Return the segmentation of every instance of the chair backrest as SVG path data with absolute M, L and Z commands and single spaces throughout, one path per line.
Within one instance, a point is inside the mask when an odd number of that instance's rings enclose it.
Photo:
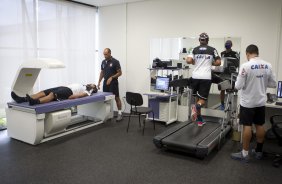
M 128 104 L 135 106 L 139 106 L 143 105 L 143 99 L 141 94 L 137 93 L 130 92 L 126 92 L 126 100 Z

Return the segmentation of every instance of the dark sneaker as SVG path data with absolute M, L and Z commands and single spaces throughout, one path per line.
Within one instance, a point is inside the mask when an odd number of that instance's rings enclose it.
M 18 103 L 20 103 L 27 102 L 27 98 L 26 97 L 22 97 L 18 96 L 15 92 L 12 91 L 11 93 L 11 97 L 14 98 L 12 99 Z
M 197 110 L 195 105 L 193 104 L 191 107 L 191 119 L 192 121 L 196 121 L 197 117 Z
M 27 94 L 26 95 L 27 101 L 30 103 L 28 104 L 32 106 L 33 105 L 40 104 L 40 102 L 37 98 L 37 100 L 32 98 Z
M 240 152 L 234 153 L 231 154 L 231 158 L 235 160 L 239 160 L 243 162 L 247 162 L 245 163 L 249 162 L 249 156 L 248 154 L 245 158 L 243 155 L 241 150 Z
M 198 126 L 201 127 L 206 124 L 204 121 L 197 121 Z
M 255 149 L 252 149 L 251 151 L 251 155 L 257 159 L 257 160 L 261 160 L 263 157 L 263 152 L 256 152 Z
M 121 121 L 123 118 L 121 114 L 118 114 L 117 118 L 116 119 L 117 122 Z

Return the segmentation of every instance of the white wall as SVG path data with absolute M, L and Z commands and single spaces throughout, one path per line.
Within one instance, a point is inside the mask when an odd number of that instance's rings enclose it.
M 122 71 L 122 75 L 119 79 L 120 96 L 121 98 L 125 96 L 126 88 L 127 71 L 126 46 L 126 5 L 121 5 L 111 6 L 104 8 L 99 8 L 99 59 L 101 63 L 104 58 L 103 53 L 104 48 L 110 48 L 112 51 L 112 56 L 120 61 Z M 115 104 L 114 108 L 117 109 Z M 100 87 L 102 88 L 102 83 Z
M 279 59 L 276 59 L 280 62 L 277 63 L 276 71 L 278 71 L 275 73 L 278 73 L 277 78 L 277 79 L 282 80 L 282 7 L 281 5 L 280 18 L 280 35 L 278 32 L 278 37 L 280 37 L 280 43 L 278 49 L 277 47 L 277 52 L 279 52 L 275 54 L 277 54 L 277 58 Z M 279 38 L 278 39 L 279 41 Z
M 271 63 L 275 69 L 279 66 L 278 79 L 282 80 L 282 66 L 282 50 L 279 46 L 282 40 L 281 31 L 281 19 L 282 4 L 281 0 L 204 0 L 200 1 L 196 0 L 152 0 L 141 2 L 132 3 L 122 6 L 114 6 L 104 7 L 100 9 L 100 19 L 103 24 L 101 27 L 109 25 L 111 27 L 103 27 L 104 33 L 107 37 L 101 37 L 101 43 L 106 43 L 119 46 L 119 50 L 122 55 L 126 52 L 126 65 L 127 69 L 120 81 L 126 80 L 125 90 L 131 91 L 142 92 L 149 90 L 149 72 L 147 69 L 149 65 L 150 49 L 150 38 L 171 37 L 197 36 L 202 32 L 207 32 L 210 37 L 225 37 L 229 36 L 242 38 L 241 47 L 241 59 L 245 59 L 244 50 L 250 44 L 257 44 L 260 50 L 260 56 Z M 120 22 L 114 31 L 110 25 L 116 24 Z M 124 36 L 126 33 L 126 38 L 118 38 L 118 43 L 111 43 L 117 40 L 117 37 Z M 122 41 L 126 40 L 126 45 L 119 45 Z

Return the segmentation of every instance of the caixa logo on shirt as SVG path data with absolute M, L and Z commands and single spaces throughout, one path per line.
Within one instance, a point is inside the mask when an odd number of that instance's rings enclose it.
M 211 56 L 210 55 L 202 54 L 198 54 L 200 55 L 196 55 L 196 59 L 211 59 Z
M 251 65 L 251 69 L 268 69 L 268 65 L 264 64 L 254 64 L 256 65 Z

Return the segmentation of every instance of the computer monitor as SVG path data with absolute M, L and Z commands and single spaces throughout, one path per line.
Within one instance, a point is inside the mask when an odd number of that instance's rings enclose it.
M 278 98 L 282 98 L 282 81 L 278 81 L 277 88 L 277 96 Z
M 156 90 L 167 91 L 169 90 L 169 78 L 167 77 L 159 77 L 159 75 L 156 79 L 156 84 L 155 88 Z

